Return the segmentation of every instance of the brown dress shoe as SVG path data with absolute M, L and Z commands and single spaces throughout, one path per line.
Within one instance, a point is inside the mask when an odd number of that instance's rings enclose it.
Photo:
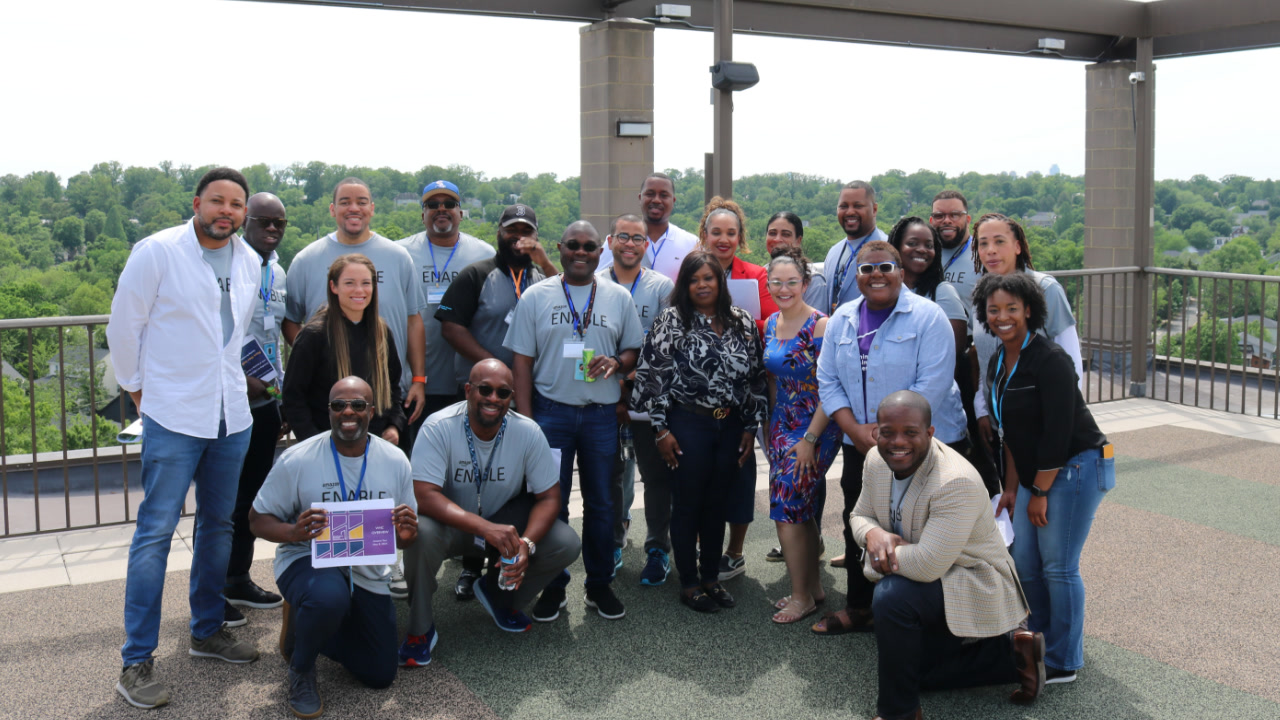
M 1046 685 L 1046 671 L 1044 662 L 1045 650 L 1045 642 L 1042 634 L 1020 629 L 1013 633 L 1013 649 L 1020 687 L 1010 697 L 1011 701 L 1021 704 L 1033 703 Z
M 911 717 L 915 720 L 923 720 L 922 708 L 917 708 L 916 713 Z M 883 717 L 877 716 L 874 720 L 883 720 Z

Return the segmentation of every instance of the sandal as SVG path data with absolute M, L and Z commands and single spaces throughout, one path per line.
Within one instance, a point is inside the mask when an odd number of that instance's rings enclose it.
M 823 614 L 822 620 L 810 627 L 812 632 L 817 635 L 828 636 L 842 635 L 857 632 L 867 632 L 873 630 L 873 617 L 870 610 L 841 610 Z
M 704 588 L 705 591 L 720 608 L 732 608 L 736 606 L 736 601 L 731 594 L 718 583 L 712 585 Z
M 696 611 L 704 613 L 714 613 L 720 611 L 720 606 L 705 592 L 700 588 L 695 588 L 693 592 L 688 594 L 682 591 L 680 594 L 680 599 L 682 603 Z
M 807 617 L 817 611 L 817 604 L 815 603 L 803 609 L 798 613 L 789 613 L 785 607 L 774 614 L 771 618 L 774 623 L 781 624 L 793 624 Z
M 776 610 L 783 610 L 791 602 L 792 596 L 788 595 L 781 598 L 773 605 Z M 826 599 L 824 594 L 824 597 L 814 599 L 814 605 L 819 606 L 823 605 Z

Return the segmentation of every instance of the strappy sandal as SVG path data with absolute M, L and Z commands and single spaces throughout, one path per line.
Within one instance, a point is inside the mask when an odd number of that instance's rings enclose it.
M 817 611 L 817 604 L 813 603 L 798 613 L 788 613 L 786 608 L 781 609 L 771 617 L 773 622 L 779 624 L 793 624 L 809 616 Z
M 776 610 L 783 610 L 791 602 L 792 596 L 788 595 L 781 598 L 773 605 Z M 814 606 L 820 606 L 824 604 L 826 599 L 825 595 L 823 597 L 814 599 Z

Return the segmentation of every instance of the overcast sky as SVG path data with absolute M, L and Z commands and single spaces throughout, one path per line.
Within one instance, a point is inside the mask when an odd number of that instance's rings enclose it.
M 147 166 L 159 163 L 285 166 L 310 160 L 415 171 L 426 164 L 465 164 L 494 177 L 519 172 L 579 176 L 579 39 L 575 23 L 215 0 L 59 0 L 6 6 L 0 59 L 7 81 L 0 174 L 52 170 L 64 179 L 103 160 Z M 1056 162 L 1064 173 L 1083 174 L 1085 72 L 1083 63 L 738 35 L 734 59 L 756 63 L 762 79 L 756 87 L 736 94 L 734 175 L 791 171 L 847 180 L 892 170 L 1047 172 Z M 1280 49 L 1160 61 L 1157 101 L 1156 178 L 1238 175 L 1275 178 L 1280 141 L 1277 93 L 1270 89 Z M 663 28 L 656 31 L 655 167 L 700 169 L 713 144 L 709 98 L 712 34 Z

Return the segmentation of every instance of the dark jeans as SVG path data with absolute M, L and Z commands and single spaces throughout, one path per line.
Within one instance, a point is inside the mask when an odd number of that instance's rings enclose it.
M 743 426 L 739 413 L 734 412 L 722 420 L 676 408 L 668 416 L 668 428 L 675 437 L 682 452 L 672 478 L 672 504 L 671 535 L 675 561 L 682 588 L 690 588 L 702 583 L 715 583 L 718 578 L 730 494 L 739 478 L 738 449 L 742 439 Z M 699 558 L 695 548 L 699 543 L 701 554 Z
M 1001 484 L 996 462 L 990 453 L 995 449 L 987 449 L 981 440 L 974 408 L 974 398 L 977 389 L 973 385 L 971 371 L 970 354 L 966 352 L 957 355 L 955 379 L 961 394 L 962 403 L 967 419 L 968 435 L 972 442 L 971 451 L 966 457 L 979 473 L 987 490 L 989 496 L 993 497 L 1001 492 Z
M 608 585 L 613 580 L 613 530 L 614 514 L 611 489 L 611 473 L 618 446 L 616 404 L 591 404 L 583 406 L 571 406 L 535 394 L 533 418 L 542 429 L 551 448 L 561 450 L 560 480 L 562 503 L 560 520 L 569 523 L 569 499 L 572 488 L 574 460 L 577 456 L 584 511 L 582 539 L 582 557 L 587 575 L 585 585 Z M 557 588 L 567 587 L 570 573 L 565 571 L 548 585 Z
M 322 653 L 345 667 L 358 680 L 371 688 L 386 688 L 394 681 L 398 665 L 396 615 L 390 596 L 373 593 L 357 585 L 351 591 L 346 568 L 312 568 L 310 557 L 301 557 L 289 565 L 276 582 L 294 614 L 293 624 L 295 641 L 290 666 L 297 672 L 306 672 L 312 668 L 318 655 Z
M 1012 642 L 1008 633 L 980 639 L 962 639 L 950 633 L 946 621 L 943 587 L 940 580 L 927 583 L 917 582 L 898 575 L 889 575 L 876 584 L 872 604 L 878 655 L 879 696 L 877 703 L 878 714 L 886 720 L 912 717 L 919 706 L 919 690 L 942 690 L 1017 682 L 1017 671 Z
M 278 403 L 273 402 L 251 410 L 253 423 L 248 448 L 240 474 L 236 502 L 232 516 L 233 527 L 231 549 L 226 578 L 226 585 L 233 585 L 250 581 L 250 569 L 253 561 L 255 537 L 249 527 L 248 514 L 254 500 L 273 464 L 282 421 Z
M 755 455 L 754 451 L 738 470 L 737 476 L 729 492 L 729 496 L 726 508 L 726 521 L 735 525 L 743 525 L 751 523 L 754 516 L 755 489 L 757 476 Z M 740 435 L 735 443 L 742 441 Z M 734 459 L 734 466 L 738 462 Z

